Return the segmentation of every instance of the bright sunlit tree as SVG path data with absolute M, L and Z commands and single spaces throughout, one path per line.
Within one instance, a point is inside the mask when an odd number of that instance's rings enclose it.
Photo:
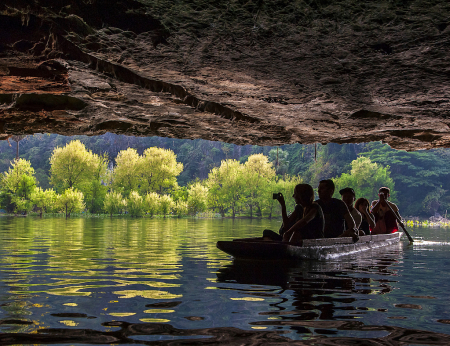
M 1 205 L 6 208 L 7 212 L 26 213 L 32 209 L 33 205 L 31 199 L 32 194 L 36 188 L 36 180 L 34 176 L 34 170 L 31 166 L 30 161 L 22 159 L 16 159 L 11 163 L 11 167 L 1 175 L 0 186 L 1 193 L 0 196 Z

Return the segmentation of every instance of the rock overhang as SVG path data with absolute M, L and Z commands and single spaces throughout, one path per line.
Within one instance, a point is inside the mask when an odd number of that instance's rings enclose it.
M 450 88 L 450 30 L 441 19 L 450 13 L 448 5 L 438 1 L 432 2 L 441 13 L 426 8 L 402 6 L 401 18 L 391 25 L 371 26 L 367 31 L 326 17 L 318 24 L 312 20 L 303 30 L 285 29 L 263 30 L 263 19 L 256 25 L 222 31 L 213 26 L 198 25 L 188 19 L 183 30 L 173 29 L 152 13 L 152 4 L 126 0 L 84 2 L 75 0 L 35 2 L 33 6 L 7 0 L 0 9 L 0 139 L 11 135 L 47 132 L 69 135 L 82 134 L 97 135 L 109 132 L 140 136 L 160 136 L 182 138 L 201 138 L 238 144 L 277 145 L 293 143 L 349 143 L 381 140 L 398 149 L 414 150 L 450 146 L 449 92 Z

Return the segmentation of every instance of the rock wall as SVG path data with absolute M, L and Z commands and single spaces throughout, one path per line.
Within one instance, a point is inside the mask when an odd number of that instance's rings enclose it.
M 445 1 L 404 1 L 376 2 L 369 5 L 352 1 L 281 1 L 229 2 L 227 6 L 204 1 L 209 6 L 199 7 L 200 1 L 167 3 L 165 9 L 157 8 L 165 1 L 99 0 L 39 0 L 34 2 L 5 0 L 0 5 L 0 140 L 14 134 L 50 133 L 99 135 L 108 132 L 140 136 L 161 136 L 181 138 L 201 138 L 239 144 L 277 145 L 291 143 L 350 143 L 383 140 L 395 148 L 413 150 L 450 146 L 449 92 L 450 88 L 450 28 L 448 24 L 450 5 Z

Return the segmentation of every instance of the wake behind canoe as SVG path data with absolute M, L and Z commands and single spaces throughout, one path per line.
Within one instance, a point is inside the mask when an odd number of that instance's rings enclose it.
M 265 241 L 259 238 L 236 239 L 232 241 L 217 241 L 217 248 L 236 258 L 278 259 L 310 259 L 323 260 L 351 254 L 372 249 L 388 246 L 399 242 L 403 232 L 398 232 L 390 234 L 362 236 L 355 244 L 351 238 L 328 238 L 304 240 L 302 246 L 292 245 L 288 243 L 273 241 Z

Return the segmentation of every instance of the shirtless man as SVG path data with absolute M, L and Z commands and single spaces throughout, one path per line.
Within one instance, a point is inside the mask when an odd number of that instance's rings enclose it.
M 318 191 L 319 198 L 316 202 L 322 209 L 324 215 L 325 223 L 324 234 L 325 238 L 344 237 L 352 237 L 356 242 L 358 239 L 358 231 L 355 227 L 355 223 L 345 203 L 341 200 L 332 197 L 334 193 L 335 187 L 333 181 L 329 179 L 320 181 Z
M 400 214 L 396 205 L 388 200 L 390 193 L 390 189 L 386 187 L 381 187 L 379 190 L 379 200 L 372 201 L 372 209 L 371 211 L 375 218 L 375 227 L 372 231 L 372 234 L 386 234 L 393 233 L 398 231 L 397 218 L 401 220 Z

